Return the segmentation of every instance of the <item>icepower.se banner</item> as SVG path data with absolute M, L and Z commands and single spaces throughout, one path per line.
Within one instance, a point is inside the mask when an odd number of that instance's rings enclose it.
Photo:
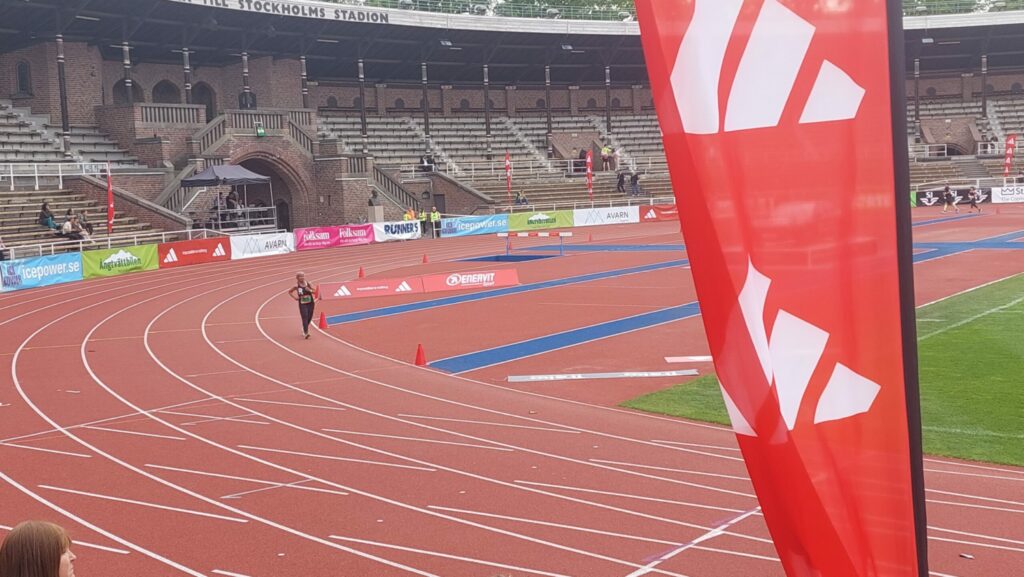
M 0 261 L 0 286 L 4 292 L 45 286 L 83 280 L 81 253 L 68 253 L 63 254 L 5 261 Z
M 906 182 L 898 182 L 894 156 L 905 162 L 906 150 L 895 151 L 893 124 L 904 114 L 892 105 L 889 46 L 902 50 L 897 11 L 889 15 L 885 2 L 845 2 L 840 10 L 829 0 L 636 0 L 643 46 L 704 323 L 734 430 L 778 554 L 789 577 L 923 577 L 921 492 L 915 372 L 904 367 L 904 354 L 913 358 L 914 338 L 904 339 L 901 312 L 908 310 L 900 265 L 909 262 L 909 247 L 898 241 L 898 210 L 906 211 Z M 901 68 L 896 89 L 903 90 Z
M 504 214 L 482 216 L 471 216 L 441 219 L 441 237 L 467 236 L 472 235 L 495 234 L 509 231 L 509 216 Z

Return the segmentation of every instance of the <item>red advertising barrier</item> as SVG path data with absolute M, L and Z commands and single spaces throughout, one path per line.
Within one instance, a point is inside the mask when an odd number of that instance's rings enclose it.
M 435 292 L 487 288 L 518 285 L 519 281 L 517 270 L 513 269 L 501 269 L 503 270 L 485 271 L 461 272 L 431 275 L 421 277 L 425 292 Z
M 228 239 L 200 239 L 196 240 L 158 244 L 159 268 L 167 268 L 192 265 L 211 262 L 231 261 L 231 244 Z
M 338 227 L 311 227 L 307 228 L 299 228 L 294 231 L 296 250 L 302 251 L 336 247 L 340 245 Z
M 653 205 L 645 207 L 641 206 L 640 209 L 641 222 L 674 221 L 679 219 L 679 215 L 677 205 L 672 204 L 668 205 Z
M 378 279 L 358 280 L 342 283 L 324 283 L 321 287 L 322 298 L 326 300 L 333 300 L 424 293 L 423 283 L 420 277 L 410 277 L 395 279 Z

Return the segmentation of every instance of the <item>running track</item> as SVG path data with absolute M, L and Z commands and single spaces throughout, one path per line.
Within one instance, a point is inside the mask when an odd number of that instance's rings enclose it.
M 778 576 L 782 574 L 728 429 L 624 411 L 608 406 L 618 397 L 667 384 L 655 381 L 630 386 L 509 388 L 503 377 L 537 370 L 653 364 L 664 353 L 703 354 L 704 344 L 699 318 L 679 321 L 456 376 L 404 364 L 413 354 L 404 341 L 431 338 L 432 358 L 487 348 L 482 335 L 499 344 L 630 314 L 598 303 L 677 305 L 693 300 L 685 270 L 665 270 L 568 289 L 556 289 L 335 327 L 307 342 L 297 338 L 295 306 L 282 295 L 297 267 L 319 282 L 352 278 L 360 265 L 380 277 L 412 271 L 487 268 L 457 259 L 495 253 L 494 239 L 466 238 L 323 251 L 136 275 L 0 296 L 0 447 L 0 527 L 28 518 L 49 518 L 68 526 L 78 544 L 78 574 L 249 576 L 296 575 L 365 575 Z M 1024 560 L 1024 470 L 931 459 L 926 462 L 932 566 L 936 575 L 999 577 Z M 921 263 L 917 268 L 919 301 L 933 300 L 1024 269 L 1017 251 L 976 250 Z M 520 264 L 524 282 L 686 257 L 676 251 L 654 254 L 604 253 Z M 1021 218 L 1003 215 L 928 224 L 915 231 L 922 241 L 973 241 L 1023 229 Z M 583 307 L 569 320 L 542 316 L 513 330 L 475 330 L 465 321 L 486 314 L 499 319 L 515 305 L 564 306 L 570 297 Z M 680 242 L 669 224 L 599 228 L 600 242 L 636 245 Z M 452 322 L 465 325 L 469 339 L 452 336 Z M 329 313 L 348 312 L 331 302 Z M 424 250 L 433 264 L 419 265 Z

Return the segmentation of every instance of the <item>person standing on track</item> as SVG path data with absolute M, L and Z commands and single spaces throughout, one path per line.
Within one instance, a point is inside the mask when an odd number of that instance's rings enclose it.
M 303 334 L 305 339 L 310 339 L 309 328 L 314 315 L 316 301 L 321 300 L 319 295 L 312 284 L 306 280 L 303 272 L 296 273 L 296 285 L 289 290 L 289 294 L 299 305 L 300 314 L 302 322 Z

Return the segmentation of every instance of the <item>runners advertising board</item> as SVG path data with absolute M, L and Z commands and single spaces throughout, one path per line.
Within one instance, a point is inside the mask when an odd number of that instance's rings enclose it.
M 573 210 L 563 210 L 559 211 L 546 211 L 519 213 L 514 213 L 509 215 L 509 231 L 527 231 L 558 228 L 570 228 L 574 226 L 573 215 Z
M 626 207 L 577 209 L 573 211 L 573 219 L 575 227 L 582 227 L 615 224 L 623 224 L 636 223 L 640 222 L 640 207 L 636 206 L 630 206 Z
M 471 216 L 441 219 L 441 237 L 447 237 L 492 234 L 500 233 L 509 231 L 509 214 L 496 214 L 484 216 Z
M 276 233 L 272 234 L 231 236 L 230 241 L 231 260 L 237 260 L 290 253 L 295 251 L 295 236 L 291 233 Z
M 901 3 L 816 0 L 636 0 L 642 42 L 705 329 L 727 409 L 772 540 L 788 577 L 927 577 L 927 562 L 909 215 Z M 794 265 L 803 246 L 808 253 Z
M 228 237 L 212 239 L 201 239 L 159 244 L 158 248 L 159 268 L 169 268 L 214 262 L 231 260 L 231 244 Z
M 3 291 L 13 291 L 83 280 L 81 253 L 68 253 L 63 254 L 5 261 L 0 262 L 0 285 Z
M 133 272 L 152 270 L 157 270 L 159 261 L 158 257 L 157 244 L 130 246 L 118 248 L 86 251 L 81 254 L 84 278 L 106 277 Z
M 421 226 L 419 221 L 412 220 L 408 221 L 386 222 L 373 224 L 373 233 L 375 242 L 383 242 L 399 240 L 411 240 L 421 238 L 422 234 Z

